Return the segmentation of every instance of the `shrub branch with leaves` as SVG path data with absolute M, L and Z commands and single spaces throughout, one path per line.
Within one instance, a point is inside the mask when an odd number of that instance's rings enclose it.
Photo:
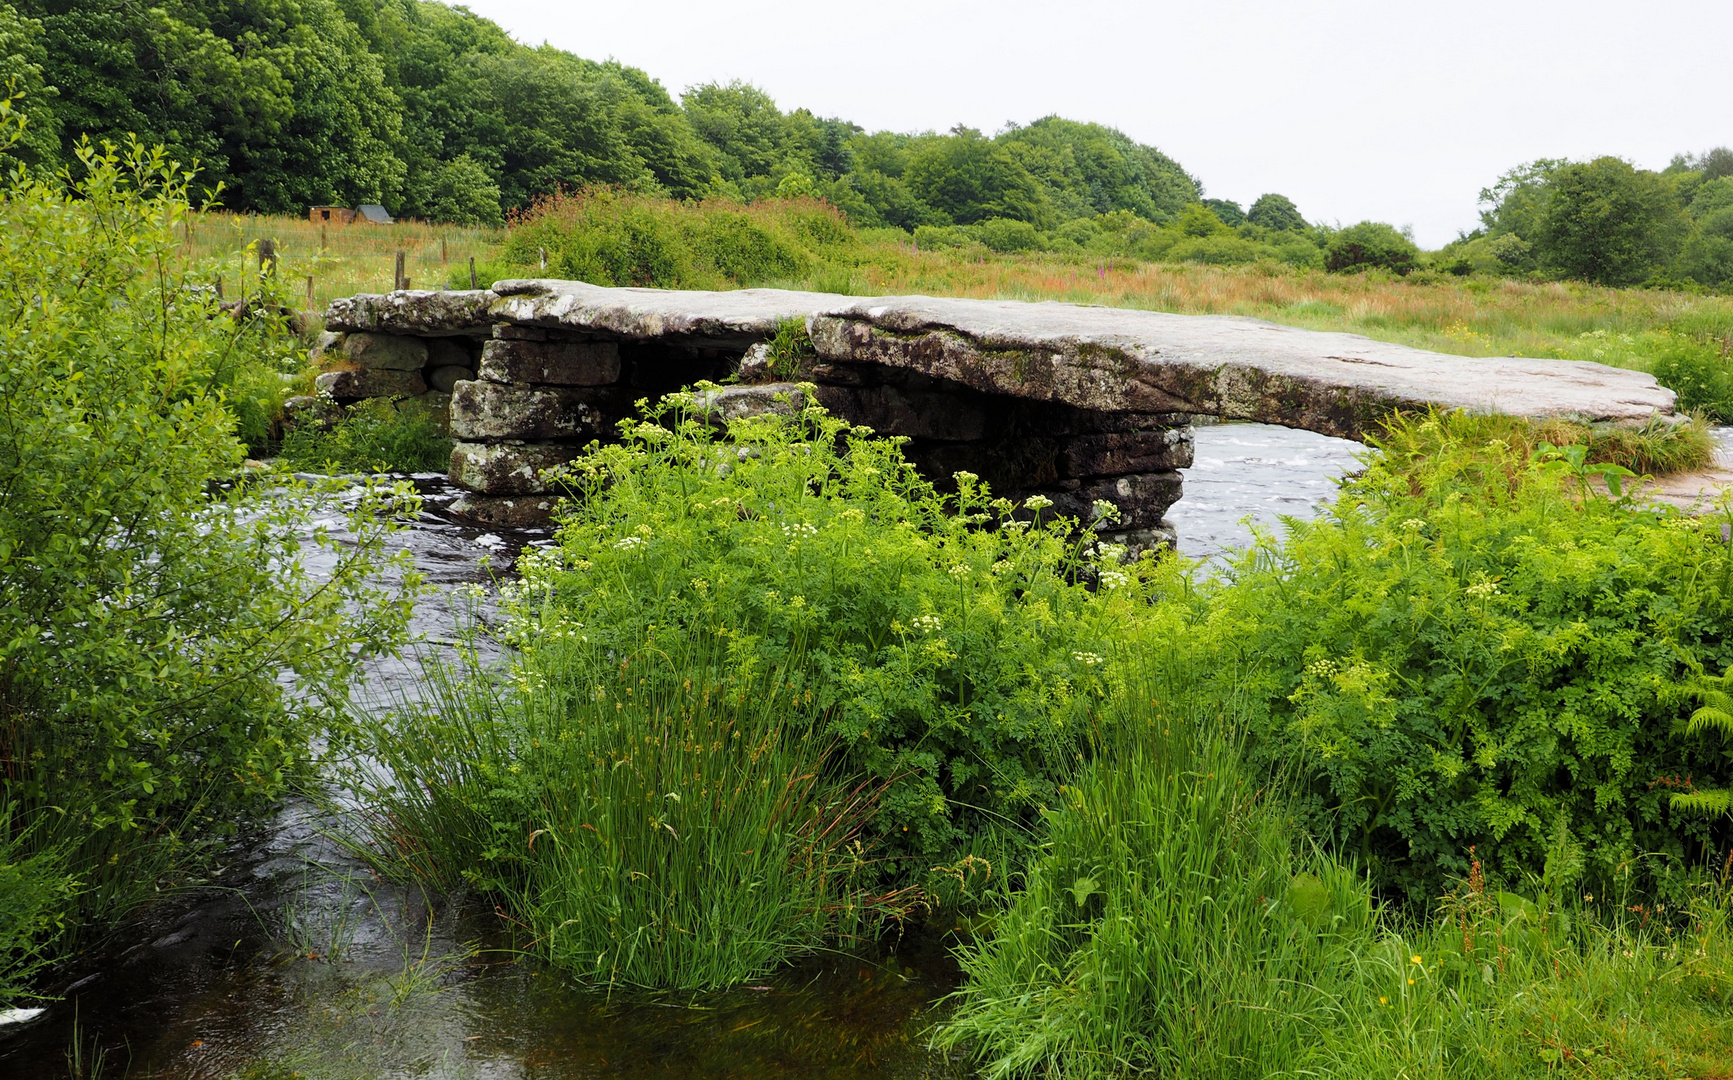
M 302 539 L 313 503 L 309 495 L 245 480 L 235 417 L 215 381 L 252 335 L 180 259 L 176 227 L 195 212 L 187 201 L 188 172 L 136 144 L 79 148 L 79 177 L 42 178 L 19 170 L 0 186 L 0 782 L 13 849 L 26 860 L 47 851 L 81 887 L 70 922 L 113 919 L 142 897 L 205 836 L 277 797 L 309 760 L 310 743 L 362 660 L 401 636 L 413 576 L 380 584 L 393 512 L 405 508 L 403 494 L 377 490 L 361 497 L 346 544 L 319 532 Z M 307 550 L 324 566 L 313 573 Z

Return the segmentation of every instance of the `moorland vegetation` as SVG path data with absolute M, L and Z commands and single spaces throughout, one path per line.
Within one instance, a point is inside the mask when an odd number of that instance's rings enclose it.
M 696 88 L 677 103 L 641 72 L 514 44 L 483 19 L 435 4 L 88 5 L 31 0 L 0 11 L 3 52 L 34 122 L 0 102 L 12 163 L 0 199 L 0 1002 L 27 1002 L 76 953 L 210 867 L 215 846 L 296 790 L 348 789 L 352 841 L 380 874 L 495 907 L 563 978 L 616 992 L 732 986 L 813 949 L 844 948 L 919 920 L 952 929 L 965 979 L 935 1039 L 974 1054 L 985 1075 L 1716 1076 L 1733 1045 L 1733 710 L 1733 508 L 1690 514 L 1644 501 L 1634 475 L 1702 461 L 1700 428 L 1611 431 L 1464 415 L 1395 416 L 1316 521 L 1287 522 L 1211 574 L 1170 553 L 1131 560 L 1034 499 L 1014 505 L 962 473 L 945 494 L 907 465 L 898 444 L 809 408 L 719 425 L 692 393 L 657 402 L 564 470 L 561 531 L 504 586 L 503 662 L 430 666 L 425 698 L 361 718 L 344 701 L 360 663 L 399 644 L 416 580 L 387 555 L 389 534 L 415 500 L 392 487 L 352 487 L 337 531 L 330 497 L 246 456 L 281 448 L 296 462 L 362 470 L 441 442 L 385 403 L 354 412 L 323 438 L 279 428 L 282 397 L 311 379 L 281 276 L 199 245 L 223 224 L 193 206 L 181 160 L 201 157 L 229 206 L 262 210 L 379 198 L 429 218 L 513 225 L 477 244 L 486 277 L 543 270 L 607 284 L 949 292 L 1259 314 L 1476 354 L 1518 351 L 1645 367 L 1710 417 L 1733 418 L 1723 205 L 1733 158 L 1718 150 L 1650 174 L 1613 159 L 1525 166 L 1488 191 L 1484 230 L 1430 254 L 1386 224 L 1320 228 L 1276 194 L 1242 208 L 1214 199 L 1167 157 L 1107 129 L 1051 118 L 998 134 L 878 135 L 778 107 L 744 84 Z M 133 129 L 171 148 L 76 138 Z

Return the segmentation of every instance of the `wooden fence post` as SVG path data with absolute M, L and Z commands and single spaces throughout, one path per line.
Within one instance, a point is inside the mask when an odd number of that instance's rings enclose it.
M 394 282 L 393 290 L 402 290 L 406 288 L 405 281 L 405 255 L 404 251 L 397 251 L 395 255 Z
M 468 261 L 469 265 L 470 289 L 474 290 L 478 288 L 474 256 L 470 256 Z
M 260 239 L 258 253 L 260 270 L 266 276 L 275 277 L 278 267 L 278 258 L 274 239 Z

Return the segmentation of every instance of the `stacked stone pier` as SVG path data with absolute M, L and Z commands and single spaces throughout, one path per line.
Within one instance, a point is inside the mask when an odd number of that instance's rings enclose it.
M 706 380 L 738 379 L 713 399 L 718 410 L 731 416 L 771 407 L 777 394 L 809 382 L 820 404 L 851 422 L 907 438 L 909 459 L 941 485 L 962 469 L 986 478 L 997 492 L 1020 498 L 1038 494 L 1133 549 L 1172 540 L 1163 515 L 1181 495 L 1180 470 L 1192 464 L 1191 418 L 1198 415 L 1265 421 L 1354 439 L 1393 410 L 1438 407 L 1630 425 L 1672 416 L 1675 397 L 1646 374 L 1571 361 L 1455 356 L 1236 317 L 1179 315 L 1063 304 L 900 297 L 864 298 L 775 290 L 698 292 L 598 287 L 576 282 L 521 279 L 470 292 L 403 292 L 340 299 L 326 316 L 332 342 L 357 369 L 323 375 L 338 398 L 416 393 L 415 385 L 451 381 L 452 480 L 471 492 L 455 509 L 484 521 L 511 525 L 545 520 L 553 503 L 539 472 L 573 458 L 592 439 L 607 439 L 636 402 Z M 765 344 L 790 319 L 802 320 L 812 347 L 795 370 L 773 375 Z M 449 343 L 464 343 L 465 368 Z M 394 367 L 368 358 L 405 357 Z M 1101 502 L 1118 509 L 1102 520 Z

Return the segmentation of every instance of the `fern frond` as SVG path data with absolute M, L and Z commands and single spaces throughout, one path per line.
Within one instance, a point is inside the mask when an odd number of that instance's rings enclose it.
M 1705 730 L 1717 730 L 1725 736 L 1733 736 L 1733 709 L 1723 709 L 1709 705 L 1698 709 L 1691 715 L 1687 727 L 1687 734 L 1697 734 Z
M 1710 686 L 1699 686 L 1694 692 L 1704 706 L 1728 713 L 1733 713 L 1733 695 L 1721 689 Z
M 1677 811 L 1715 816 L 1733 814 L 1733 790 L 1722 789 L 1718 790 L 1704 790 L 1683 794 L 1674 794 L 1671 799 L 1671 807 Z

